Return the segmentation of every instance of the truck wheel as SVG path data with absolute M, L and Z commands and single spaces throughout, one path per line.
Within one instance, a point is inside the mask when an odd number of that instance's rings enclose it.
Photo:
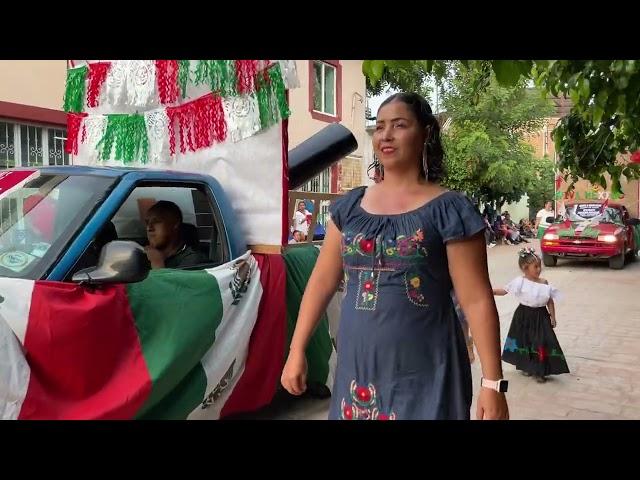
M 543 253 L 542 258 L 543 256 L 543 264 L 548 267 L 553 267 L 557 265 L 557 257 Z
M 619 270 L 619 269 L 623 269 L 625 265 L 625 255 L 624 250 L 623 248 L 623 252 L 616 256 L 609 258 L 609 268 Z
M 636 260 L 638 255 L 639 250 L 636 250 L 636 247 L 633 247 L 627 254 L 627 260 L 628 262 L 632 262 Z

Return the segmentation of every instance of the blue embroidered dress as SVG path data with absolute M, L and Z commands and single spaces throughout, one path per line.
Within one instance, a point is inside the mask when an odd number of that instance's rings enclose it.
M 333 221 L 342 233 L 342 250 L 346 292 L 342 304 L 341 319 L 337 340 L 338 362 L 329 419 L 469 419 L 472 396 L 471 371 L 464 336 L 451 299 L 452 284 L 448 268 L 446 242 L 474 236 L 486 227 L 471 202 L 462 193 L 446 192 L 416 210 L 396 215 L 377 215 L 366 212 L 360 205 L 366 186 L 351 191 L 334 203 L 330 209 Z

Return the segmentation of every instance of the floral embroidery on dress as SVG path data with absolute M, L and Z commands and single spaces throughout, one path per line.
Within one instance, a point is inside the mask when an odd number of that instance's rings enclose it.
M 375 387 L 370 383 L 367 387 L 357 385 L 356 381 L 352 380 L 350 387 L 350 397 L 349 402 L 343 398 L 341 404 L 341 419 L 346 420 L 396 420 L 396 415 L 393 411 L 389 414 L 381 413 L 378 404 L 378 400 Z
M 349 282 L 349 273 L 348 269 L 343 267 L 343 280 L 342 280 L 338 290 L 340 292 L 344 295 L 346 295 Z
M 418 228 L 412 235 L 400 235 L 393 239 L 383 239 L 382 234 L 370 239 L 362 233 L 354 234 L 348 231 L 343 232 L 342 244 L 343 262 L 344 270 L 358 271 L 358 287 L 355 303 L 356 310 L 375 311 L 378 298 L 379 275 L 383 272 L 402 272 L 410 269 L 404 274 L 406 293 L 411 302 L 418 306 L 427 307 L 425 297 L 423 292 L 425 280 L 423 274 L 419 273 L 415 264 L 422 263 L 427 254 L 425 246 L 425 234 L 422 228 Z M 353 265 L 345 257 L 363 257 Z
M 425 238 L 423 229 L 418 229 L 415 233 L 409 236 L 405 235 L 400 235 L 395 239 L 388 239 L 384 242 L 377 244 L 376 239 L 371 238 L 367 238 L 361 233 L 353 235 L 349 232 L 343 233 L 343 245 L 342 252 L 344 256 L 356 255 L 370 256 L 375 253 L 382 254 L 386 257 L 413 258 L 421 258 L 427 256 L 427 250 L 422 244 Z
M 562 358 L 564 360 L 565 358 L 563 354 L 554 348 L 549 353 L 548 348 L 542 345 L 527 347 L 520 347 L 515 338 L 507 337 L 503 351 L 508 352 L 515 353 L 529 357 L 535 355 L 538 357 L 538 361 L 542 363 L 549 358 L 556 357 Z
M 428 307 L 423 291 L 423 286 L 424 282 L 423 277 L 417 270 L 411 269 L 404 273 L 406 293 L 409 300 L 415 305 L 422 307 Z
M 360 252 L 366 254 L 370 254 L 373 252 L 375 243 L 373 239 L 367 239 L 363 238 L 359 240 L 358 245 Z
M 517 343 L 516 339 L 508 337 L 505 342 L 504 350 L 507 351 L 512 352 L 516 352 L 518 349 Z
M 356 298 L 356 309 L 373 311 L 376 307 L 378 295 L 379 277 L 379 272 L 371 271 L 361 271 L 358 276 L 359 280 L 358 294 Z
M 421 244 L 424 240 L 424 233 L 422 229 L 418 229 L 413 235 L 409 236 L 401 235 L 397 237 L 395 241 L 387 241 L 387 248 L 385 253 L 390 256 L 409 257 L 426 257 L 427 253 L 426 248 Z

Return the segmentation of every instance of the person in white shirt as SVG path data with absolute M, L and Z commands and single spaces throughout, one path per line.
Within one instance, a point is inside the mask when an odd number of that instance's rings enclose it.
M 499 296 L 510 294 L 514 295 L 520 304 L 514 313 L 511 325 L 506 339 L 502 356 L 503 361 L 512 364 L 526 376 L 534 376 L 539 383 L 545 383 L 547 375 L 556 375 L 570 372 L 558 340 L 553 330 L 556 326 L 556 313 L 554 300 L 559 298 L 559 291 L 548 283 L 548 281 L 540 277 L 542 267 L 539 255 L 531 248 L 526 248 L 519 251 L 519 265 L 522 275 L 515 278 L 502 289 L 493 289 L 494 295 Z
M 292 219 L 293 221 L 293 230 L 301 232 L 305 240 L 307 236 L 309 229 L 309 224 L 308 217 L 310 213 L 306 208 L 305 201 L 300 201 L 298 204 L 298 208 L 295 212 Z
M 537 212 L 536 219 L 535 230 L 537 233 L 537 238 L 542 238 L 544 231 L 551 225 L 546 221 L 548 217 L 555 217 L 555 213 L 553 209 L 551 201 L 547 201 L 543 209 Z

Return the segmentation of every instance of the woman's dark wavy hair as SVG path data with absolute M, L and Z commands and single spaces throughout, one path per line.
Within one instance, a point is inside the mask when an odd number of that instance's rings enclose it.
M 384 106 L 392 102 L 397 101 L 405 103 L 411 110 L 414 114 L 420 126 L 425 129 L 429 129 L 425 150 L 427 155 L 428 174 L 427 179 L 432 182 L 440 182 L 444 175 L 444 152 L 440 135 L 440 126 L 437 119 L 433 114 L 430 106 L 426 99 L 417 93 L 411 93 L 401 92 L 388 97 L 380 106 L 378 111 Z M 424 178 L 424 170 L 422 167 L 422 159 L 420 159 L 420 172 Z

